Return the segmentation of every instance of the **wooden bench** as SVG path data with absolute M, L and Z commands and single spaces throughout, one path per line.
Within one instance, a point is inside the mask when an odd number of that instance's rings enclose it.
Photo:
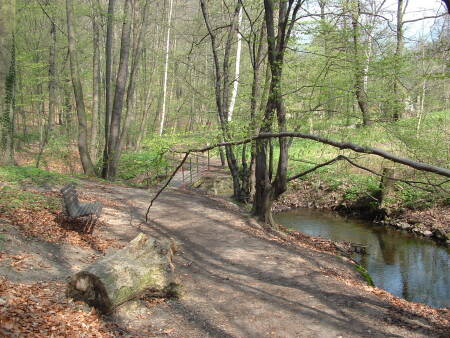
M 88 218 L 83 228 L 83 232 L 88 233 L 92 233 L 100 215 L 103 207 L 101 203 L 97 202 L 91 203 L 83 203 L 79 201 L 77 193 L 75 189 L 75 183 L 70 183 L 62 188 L 60 191 L 63 196 L 64 207 L 66 215 L 70 218 L 73 219 L 84 217 L 88 217 Z

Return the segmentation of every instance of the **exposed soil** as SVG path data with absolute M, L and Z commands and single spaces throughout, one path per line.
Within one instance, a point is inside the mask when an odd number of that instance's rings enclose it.
M 24 233 L 23 228 L 11 223 L 11 217 L 3 214 L 1 250 L 4 259 L 0 259 L 0 274 L 7 277 L 9 285 L 9 289 L 23 289 L 44 281 L 55 285 L 46 285 L 42 289 L 54 288 L 53 303 L 64 302 L 62 282 L 69 276 L 85 266 L 107 251 L 126 244 L 140 232 L 162 239 L 172 237 L 182 246 L 175 258 L 176 272 L 183 286 L 183 296 L 178 300 L 144 299 L 126 303 L 112 317 L 102 318 L 79 304 L 64 303 L 65 314 L 62 318 L 78 331 L 78 323 L 71 321 L 76 313 L 82 313 L 88 325 L 85 330 L 96 329 L 99 335 L 198 337 L 312 337 L 331 336 L 360 337 L 364 336 L 417 337 L 442 336 L 450 329 L 449 309 L 436 309 L 398 299 L 381 290 L 367 286 L 348 259 L 332 254 L 334 247 L 325 242 L 314 245 L 314 238 L 281 234 L 265 229 L 249 218 L 244 210 L 220 198 L 213 198 L 190 191 L 176 190 L 164 192 L 151 209 L 149 224 L 144 222 L 146 208 L 152 194 L 148 191 L 87 181 L 79 190 L 86 199 L 98 199 L 105 204 L 102 219 L 103 224 L 93 235 L 109 244 L 105 250 L 71 241 L 51 242 L 36 234 Z M 0 320 L 5 314 L 4 309 L 12 309 L 14 302 L 0 287 Z M 15 323 L 0 321 L 1 335 L 14 331 Z M 69 329 L 52 326 L 55 333 L 64 334 Z M 20 311 L 31 311 L 26 307 Z

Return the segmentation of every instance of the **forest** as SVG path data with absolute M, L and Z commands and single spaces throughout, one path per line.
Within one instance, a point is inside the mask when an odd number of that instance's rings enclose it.
M 173 221 L 190 197 L 179 198 L 172 188 L 188 189 L 198 199 L 205 194 L 224 199 L 256 221 L 270 234 L 289 231 L 276 215 L 297 208 L 324 210 L 373 222 L 421 237 L 432 238 L 447 254 L 450 241 L 450 14 L 449 1 L 379 0 L 0 0 L 0 219 L 23 225 L 27 234 L 51 242 L 82 246 L 99 254 L 122 247 L 134 237 L 109 238 L 103 228 L 96 235 L 69 231 L 59 222 L 59 187 L 74 181 L 83 186 L 80 200 L 101 203 L 107 209 L 132 198 L 121 186 L 149 193 L 135 200 L 142 224 L 159 221 L 168 200 L 174 199 Z M 429 312 L 431 330 L 420 328 L 425 336 L 446 329 L 445 313 Z M 308 250 L 339 250 L 331 243 L 290 234 L 297 241 L 306 241 Z M 22 332 L 12 322 L 0 309 L 0 332 Z M 251 336 L 237 331 L 209 327 L 208 335 Z M 103 324 L 94 328 L 101 335 L 120 335 L 120 329 Z M 10 259 L 20 265 L 23 256 L 2 254 L 2 237 L 0 232 L 0 262 Z M 180 336 L 205 334 L 177 327 L 172 329 Z M 83 330 L 73 321 L 59 331 Z M 105 192 L 103 198 L 97 185 L 103 184 L 117 193 Z M 0 289 L 0 306 L 4 290 L 19 288 L 5 283 Z M 110 215 L 99 223 L 114 224 Z M 444 274 L 443 288 L 448 289 L 448 274 Z M 98 320 L 83 312 L 92 325 Z M 427 304 L 437 307 L 449 304 L 432 302 Z M 34 227 L 32 218 L 43 222 Z M 147 301 L 158 307 L 159 301 Z M 78 308 L 69 314 L 75 318 Z

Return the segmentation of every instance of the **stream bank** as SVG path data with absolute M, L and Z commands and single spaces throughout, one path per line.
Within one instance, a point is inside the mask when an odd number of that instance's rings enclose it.
M 411 233 L 417 236 L 429 238 L 437 242 L 450 246 L 450 205 L 438 205 L 420 210 L 415 210 L 404 208 L 399 209 L 388 213 L 384 210 L 378 208 L 373 202 L 373 198 L 369 197 L 355 200 L 347 200 L 340 191 L 334 190 L 322 184 L 317 185 L 307 181 L 294 182 L 289 188 L 278 200 L 274 202 L 273 209 L 274 213 L 300 208 L 323 209 L 337 212 L 341 215 L 356 218 L 362 219 L 393 228 Z
M 398 297 L 436 307 L 450 307 L 450 291 L 448 287 L 450 280 L 450 276 L 444 267 L 448 264 L 450 257 L 450 249 L 431 240 L 420 238 L 408 233 L 396 231 L 395 229 L 379 225 L 375 225 L 370 222 L 343 217 L 332 211 L 313 209 L 296 209 L 277 214 L 274 218 L 277 222 L 294 230 L 316 238 L 321 238 L 337 242 L 337 244 L 348 241 L 359 244 L 366 249 L 362 252 L 354 252 L 349 255 L 360 265 L 365 268 L 373 281 L 374 285 L 387 291 Z

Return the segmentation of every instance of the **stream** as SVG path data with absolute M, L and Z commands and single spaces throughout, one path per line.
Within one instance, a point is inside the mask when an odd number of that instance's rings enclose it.
M 375 285 L 399 297 L 415 302 L 427 304 L 436 307 L 450 307 L 450 249 L 436 243 L 431 240 L 419 238 L 407 233 L 355 219 L 349 220 L 334 213 L 321 210 L 297 209 L 274 215 L 276 222 L 290 228 L 309 235 L 339 241 L 347 241 L 368 246 L 366 255 L 354 254 L 354 259 L 367 269 Z

